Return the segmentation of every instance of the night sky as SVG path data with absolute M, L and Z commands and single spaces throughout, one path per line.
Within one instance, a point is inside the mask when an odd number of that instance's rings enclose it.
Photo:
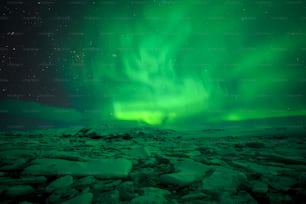
M 120 121 L 142 123 L 157 126 L 172 124 L 186 125 L 232 121 L 261 120 L 275 118 L 302 117 L 306 116 L 306 67 L 305 63 L 306 51 L 306 3 L 301 1 L 159 1 L 49 1 L 4 1 L 1 5 L 0 21 L 1 29 L 0 54 L 1 58 L 0 76 L 1 92 L 0 104 L 1 116 L 1 128 L 36 126 L 42 120 L 46 124 L 97 124 L 112 121 Z

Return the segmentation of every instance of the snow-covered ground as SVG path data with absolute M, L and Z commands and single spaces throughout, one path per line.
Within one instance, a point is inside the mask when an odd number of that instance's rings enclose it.
M 187 131 L 164 130 L 146 127 L 134 128 L 121 128 L 110 126 L 101 126 L 92 128 L 72 128 L 1 132 L 0 137 L 0 187 L 1 203 L 69 203 L 73 204 L 102 203 L 110 204 L 123 203 L 139 204 L 180 203 L 300 203 L 306 202 L 306 138 L 303 133 L 305 129 L 294 129 L 276 128 L 252 130 L 237 130 L 211 129 Z

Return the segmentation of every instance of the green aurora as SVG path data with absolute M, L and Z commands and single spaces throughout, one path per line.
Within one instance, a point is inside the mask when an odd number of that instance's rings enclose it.
M 71 79 L 64 83 L 64 88 L 69 95 L 85 94 L 87 97 L 71 98 L 74 108 L 83 119 L 95 122 L 113 120 L 142 122 L 152 125 L 160 125 L 173 124 L 194 118 L 199 122 L 238 121 L 256 119 L 275 118 L 306 115 L 306 99 L 304 95 L 306 70 L 305 63 L 305 16 L 303 19 L 303 9 L 296 5 L 269 1 L 248 3 L 228 1 L 149 1 L 145 3 L 134 4 L 122 1 L 120 5 L 104 4 L 102 8 L 93 6 L 86 9 L 84 21 L 75 26 L 75 30 L 82 30 L 84 34 L 83 40 L 75 40 L 72 36 L 64 41 L 64 46 L 75 49 L 78 57 L 65 63 L 60 77 Z M 82 67 L 75 66 L 74 63 L 83 63 Z
M 88 12 L 91 16 L 101 17 L 101 21 L 85 21 L 84 28 L 89 37 L 79 44 L 79 48 L 89 47 L 99 49 L 95 52 L 83 49 L 85 66 L 79 74 L 80 79 L 69 85 L 71 89 L 77 88 L 87 92 L 92 92 L 89 107 L 98 111 L 103 119 L 108 114 L 118 120 L 142 121 L 154 125 L 170 123 L 190 117 L 201 115 L 204 121 L 225 121 L 296 116 L 302 116 L 306 115 L 305 98 L 302 91 L 305 84 L 305 67 L 302 54 L 306 39 L 304 35 L 291 35 L 289 31 L 300 33 L 305 31 L 305 26 L 301 28 L 301 21 L 297 20 L 300 15 L 298 11 L 287 12 L 286 5 L 263 5 L 254 3 L 245 7 L 245 4 L 216 3 L 180 1 L 173 3 L 150 3 L 141 5 L 133 12 L 120 8 L 115 14 L 113 10 L 106 12 L 100 12 L 90 8 Z M 73 67 L 64 72 L 72 74 L 76 71 Z M 288 16 L 288 20 L 281 20 L 280 16 Z M 95 115 L 95 120 L 101 116 Z

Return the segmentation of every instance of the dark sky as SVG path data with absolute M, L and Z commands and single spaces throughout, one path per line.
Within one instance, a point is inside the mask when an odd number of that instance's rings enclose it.
M 73 4 L 63 1 L 59 3 L 55 1 L 6 1 L 1 10 L 1 61 L 1 99 L 6 97 L 18 99 L 26 101 L 35 101 L 52 105 L 67 107 L 70 103 L 65 91 L 61 85 L 59 71 L 64 68 L 64 62 L 72 59 L 73 54 L 69 48 L 65 50 L 64 43 L 67 38 L 68 30 L 80 22 L 79 19 L 82 19 L 83 6 L 77 6 L 74 8 Z

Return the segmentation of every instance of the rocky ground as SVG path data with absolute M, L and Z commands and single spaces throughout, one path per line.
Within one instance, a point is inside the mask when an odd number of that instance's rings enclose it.
M 107 204 L 128 203 L 134 204 L 199 203 L 306 203 L 306 138 L 303 134 L 285 129 L 269 129 L 253 131 L 232 131 L 220 129 L 208 129 L 190 132 L 186 131 L 162 130 L 147 128 L 122 129 L 104 126 L 97 128 L 50 129 L 31 131 L 18 131 L 2 132 L 0 136 L 0 203 L 59 203 L 72 204 L 103 203 Z

